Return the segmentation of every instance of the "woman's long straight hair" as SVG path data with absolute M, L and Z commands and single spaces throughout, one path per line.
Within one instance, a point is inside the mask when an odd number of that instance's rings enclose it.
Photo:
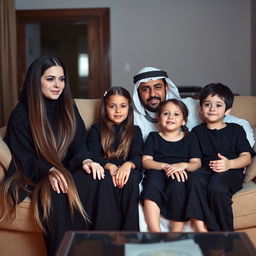
M 133 136 L 134 123 L 133 106 L 132 100 L 130 94 L 127 90 L 122 87 L 112 87 L 106 91 L 101 101 L 100 107 L 100 111 L 101 135 L 101 142 L 106 159 L 116 158 L 119 159 L 125 159 L 128 155 Z M 121 141 L 116 150 L 113 149 L 112 146 L 115 136 L 115 131 L 113 125 L 110 121 L 107 116 L 106 106 L 111 95 L 119 95 L 125 97 L 128 101 L 128 114 L 127 118 L 123 121 L 122 128 L 119 141 Z
M 69 171 L 64 167 L 62 163 L 70 144 L 73 140 L 76 128 L 76 120 L 74 110 L 74 103 L 71 94 L 65 67 L 61 60 L 56 57 L 48 56 L 42 56 L 35 60 L 29 67 L 26 75 L 24 85 L 20 97 L 20 101 L 25 103 L 27 107 L 30 127 L 33 139 L 38 156 L 59 170 L 64 176 L 67 182 L 69 190 L 67 194 L 72 216 L 76 208 L 86 220 L 89 220 L 82 205 L 72 177 Z M 33 187 L 32 200 L 32 204 L 35 210 L 35 217 L 40 227 L 44 230 L 42 221 L 46 222 L 49 218 L 51 210 L 50 182 L 48 176 L 40 181 L 37 185 L 26 179 L 22 171 L 14 158 L 15 165 L 18 172 L 12 177 L 6 180 L 5 185 L 4 194 L 12 193 L 12 197 L 14 200 L 13 209 L 18 201 L 18 192 L 19 188 L 26 189 L 27 184 Z M 46 114 L 45 100 L 41 88 L 41 78 L 45 71 L 52 66 L 59 66 L 63 68 L 65 80 L 65 86 L 62 93 L 56 103 L 57 135 L 54 134 Z M 41 220 L 38 205 L 41 200 L 42 212 Z M 12 192 L 8 190 L 12 185 Z

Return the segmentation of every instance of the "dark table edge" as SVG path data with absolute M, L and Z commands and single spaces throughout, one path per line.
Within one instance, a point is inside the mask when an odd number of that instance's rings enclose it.
M 84 231 L 70 231 L 66 232 L 59 247 L 58 252 L 57 250 L 56 256 L 67 256 L 68 254 L 68 252 L 72 244 L 72 239 L 75 234 L 75 233 L 80 232 L 78 233 L 82 232 L 86 232 Z
M 111 233 L 115 234 L 116 233 L 120 233 L 131 234 L 136 233 L 138 232 L 122 231 L 67 231 L 64 236 L 57 252 L 55 256 L 68 256 L 68 252 L 72 244 L 73 237 L 75 234 L 76 233 L 91 233 L 96 234 Z M 256 248 L 245 232 L 233 232 L 231 233 L 239 234 L 241 238 L 245 244 L 249 251 L 251 256 L 255 256 L 255 252 Z M 213 234 L 216 233 L 226 233 L 228 234 L 232 232 L 209 232 Z M 154 232 L 157 233 L 171 233 L 169 232 Z M 198 233 L 196 232 L 183 232 L 186 233 Z M 142 233 L 151 233 L 149 232 L 139 232 Z

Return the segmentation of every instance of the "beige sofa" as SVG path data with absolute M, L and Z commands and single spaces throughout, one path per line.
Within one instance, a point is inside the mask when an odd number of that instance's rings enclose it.
M 25 201 L 18 205 L 16 212 L 16 214 L 6 221 L 1 223 L 0 224 L 0 255 L 39 256 L 46 255 L 42 237 L 42 233 L 36 224 L 34 220 L 32 212 L 30 208 L 30 201 L 28 197 Z M 256 247 L 256 162 L 256 156 L 250 167 L 249 166 L 243 189 L 234 195 L 233 202 L 234 220 L 235 230 L 238 231 L 246 232 Z M 237 116 L 248 120 L 254 128 L 256 125 L 256 97 L 252 96 L 236 96 L 232 113 Z M 98 112 L 99 100 L 95 99 L 91 100 L 85 99 L 76 99 L 79 110 L 85 122 L 87 129 L 94 122 Z M 4 126 L 0 131 L 0 182 L 4 177 L 4 173 L 9 163 L 11 156 L 8 148 L 1 138 L 4 136 L 5 130 Z M 0 212 L 2 204 L 0 200 Z

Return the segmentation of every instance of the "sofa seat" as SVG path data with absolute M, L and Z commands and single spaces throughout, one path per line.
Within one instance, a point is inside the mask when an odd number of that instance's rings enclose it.
M 256 193 L 255 184 L 254 180 L 244 184 L 242 189 L 236 193 L 233 197 L 233 205 L 232 205 L 234 216 L 234 229 L 238 230 L 246 228 L 256 227 Z M 31 201 L 29 197 L 28 197 L 16 207 L 16 212 L 9 219 L 4 222 L 0 222 L 0 229 L 4 229 L 23 232 L 42 233 L 38 225 L 35 221 L 34 217 L 32 213 L 31 205 Z M 256 239 L 255 244 L 256 246 Z
M 247 228 L 256 227 L 256 195 L 255 182 L 251 181 L 247 183 L 244 183 L 243 189 L 237 192 L 233 197 L 233 203 L 234 223 L 234 228 L 239 230 L 240 229 Z M 255 243 L 256 245 L 256 241 L 255 239 Z

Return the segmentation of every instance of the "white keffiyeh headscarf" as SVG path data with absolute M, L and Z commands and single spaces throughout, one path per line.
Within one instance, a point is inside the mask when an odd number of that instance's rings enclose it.
M 167 74 L 165 71 L 152 67 L 145 67 L 139 71 L 134 77 L 134 83 L 135 85 L 133 93 L 133 100 L 135 108 L 134 111 L 134 123 L 140 127 L 143 135 L 144 141 L 149 133 L 149 132 L 154 131 L 158 131 L 158 127 L 157 123 L 153 121 L 156 117 L 156 113 L 146 110 L 140 100 L 138 93 L 138 88 L 141 82 L 147 82 L 150 80 L 165 79 L 167 85 L 167 89 L 166 100 L 174 98 L 182 100 L 187 106 L 189 110 L 189 114 L 188 118 L 187 127 L 190 129 L 201 122 L 198 111 L 198 101 L 191 98 L 181 99 L 178 89 L 173 82 L 169 79 Z
M 135 88 L 134 89 L 133 94 L 133 98 L 134 104 L 136 109 L 140 114 L 145 115 L 145 109 L 143 105 L 140 100 L 138 93 L 138 88 L 141 82 L 147 82 L 150 80 L 166 79 L 165 80 L 168 86 L 167 91 L 166 99 L 177 98 L 175 99 L 180 99 L 180 96 L 177 88 L 174 84 L 168 77 L 167 73 L 166 72 L 156 68 L 152 67 L 145 67 L 139 71 L 134 77 Z

